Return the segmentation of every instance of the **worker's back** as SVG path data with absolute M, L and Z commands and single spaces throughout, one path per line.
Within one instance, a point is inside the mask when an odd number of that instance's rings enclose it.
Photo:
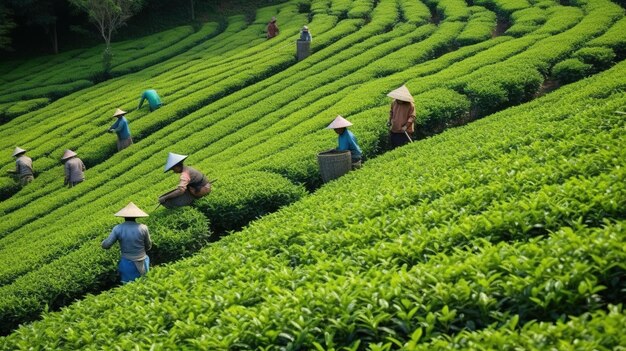
M 156 91 L 157 90 L 151 89 L 150 89 L 143 91 L 139 106 L 138 108 L 140 108 L 143 103 L 144 99 L 148 101 L 151 112 L 152 111 L 159 108 L 162 104 L 162 103 L 159 96 Z

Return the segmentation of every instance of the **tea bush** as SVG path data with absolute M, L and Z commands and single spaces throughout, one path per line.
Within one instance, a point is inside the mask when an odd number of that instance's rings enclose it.
M 283 177 L 265 172 L 242 172 L 220 180 L 211 196 L 198 201 L 197 208 L 211 221 L 214 232 L 223 233 L 228 231 L 239 230 L 248 223 L 267 214 L 274 212 L 281 207 L 297 201 L 307 193 L 304 188 L 293 184 Z
M 553 76 L 557 79 L 564 84 L 570 83 L 581 79 L 591 73 L 592 65 L 584 63 L 578 59 L 568 59 L 558 63 L 553 67 L 552 72 Z
M 613 349 L 621 345 L 624 314 L 619 304 L 626 281 L 624 262 L 625 214 L 624 119 L 612 112 L 626 103 L 623 74 L 626 64 L 622 62 L 607 72 L 566 87 L 533 102 L 498 113 L 471 124 L 404 147 L 370 161 L 367 166 L 319 189 L 316 193 L 208 246 L 192 258 L 152 270 L 147 279 L 86 299 L 0 339 L 2 349 L 40 347 L 101 349 L 110 347 L 169 348 L 317 348 L 414 349 L 473 348 L 479 345 L 510 348 L 566 346 L 579 334 L 589 347 Z
M 2 299 L 1 312 L 7 329 L 35 317 L 49 305 L 53 309 L 113 282 L 115 256 L 98 248 L 103 235 L 117 222 L 110 215 L 131 200 L 146 210 L 156 206 L 156 196 L 178 183 L 176 175 L 161 172 L 168 151 L 189 154 L 188 162 L 211 178 L 218 178 L 213 194 L 194 205 L 201 210 L 227 209 L 230 220 L 213 212 L 210 225 L 233 228 L 246 225 L 246 221 L 302 197 L 303 186 L 312 191 L 322 186 L 314 154 L 334 146 L 336 135 L 324 128 L 338 113 L 351 120 L 367 161 L 363 169 L 341 178 L 341 187 L 324 186 L 315 201 L 304 196 L 298 203 L 209 245 L 208 254 L 159 270 L 136 286 L 149 286 L 164 304 L 142 315 L 120 315 L 120 324 L 96 335 L 67 333 L 64 348 L 130 345 L 134 329 L 125 335 L 123 324 L 137 325 L 155 335 L 167 329 L 174 341 L 155 341 L 161 345 L 183 344 L 203 348 L 252 348 L 270 343 L 314 348 L 316 343 L 351 345 L 359 338 L 371 345 L 389 342 L 387 337 L 404 339 L 420 325 L 437 329 L 423 330 L 427 338 L 472 324 L 482 327 L 495 323 L 500 312 L 519 305 L 527 314 L 555 319 L 538 302 L 545 296 L 540 288 L 530 296 L 524 296 L 522 284 L 511 290 L 484 290 L 485 298 L 453 301 L 445 294 L 448 276 L 420 287 L 433 290 L 433 300 L 419 300 L 425 307 L 417 317 L 400 316 L 396 325 L 385 318 L 395 312 L 371 297 L 389 294 L 385 282 L 400 278 L 386 274 L 400 269 L 390 263 L 422 264 L 432 251 L 440 251 L 447 270 L 446 254 L 461 262 L 472 259 L 455 249 L 505 241 L 516 251 L 519 238 L 538 240 L 568 225 L 583 233 L 581 226 L 597 227 L 605 218 L 620 218 L 621 188 L 613 184 L 624 175 L 609 168 L 621 159 L 616 118 L 598 119 L 594 109 L 621 108 L 619 74 L 565 94 L 490 118 L 502 124 L 480 131 L 484 124 L 431 138 L 378 158 L 388 145 L 385 122 L 391 100 L 384 95 L 405 82 L 417 100 L 429 96 L 434 115 L 446 117 L 481 107 L 482 115 L 531 100 L 551 67 L 612 30 L 624 12 L 610 1 L 592 0 L 575 6 L 536 4 L 547 18 L 533 34 L 515 38 L 506 35 L 480 42 L 458 40 L 472 24 L 536 6 L 522 1 L 491 1 L 481 4 L 485 10 L 459 2 L 430 2 L 443 16 L 438 25 L 425 23 L 430 17 L 427 5 L 384 0 L 371 3 L 372 11 L 365 14 L 357 7 L 367 3 L 334 1 L 288 2 L 260 10 L 252 24 L 241 15 L 229 18 L 227 27 L 206 24 L 208 39 L 175 56 L 165 49 L 160 64 L 73 93 L 0 126 L 2 148 L 26 147 L 41 172 L 34 182 L 0 204 L 0 275 Z M 69 146 L 88 162 L 87 181 L 72 189 L 63 188 L 59 156 Z M 283 281 L 306 291 L 297 281 L 319 290 L 309 305 L 346 319 L 311 318 L 311 324 L 301 320 L 302 310 L 284 291 Z M 114 137 L 105 133 L 116 105 L 127 110 L 136 144 L 114 153 Z M 293 43 L 303 23 L 313 31 L 312 55 L 297 63 Z M 134 110 L 142 89 L 155 87 L 167 103 L 158 111 Z M 154 226 L 181 225 L 168 235 L 161 249 L 188 252 L 194 248 L 170 240 L 186 230 L 182 221 L 156 217 Z M 247 323 L 245 307 L 256 308 L 262 295 L 284 301 L 285 311 L 264 305 L 249 313 L 260 321 L 239 327 L 224 321 Z M 621 280 L 598 279 L 598 269 L 577 277 L 588 291 L 613 280 L 610 291 L 619 290 Z M 349 301 L 368 301 L 377 311 L 363 307 L 357 318 L 347 304 L 323 304 L 333 292 Z M 556 314 L 569 310 L 578 314 L 596 307 L 570 293 Z M 280 19 L 281 35 L 265 41 L 262 30 L 272 14 Z M 600 128 L 596 138 L 564 123 L 570 115 L 587 128 Z M 396 189 L 387 179 L 417 179 L 418 192 L 406 187 Z M 180 268 L 184 277 L 161 291 L 157 283 Z M 255 177 L 280 190 L 250 185 L 248 193 L 235 183 L 254 184 Z M 367 286 L 362 295 L 350 295 L 352 288 L 370 280 L 381 286 Z M 372 270 L 353 280 L 345 278 L 356 266 Z M 198 208 L 180 216 L 200 226 Z M 499 300 L 515 302 L 498 311 L 489 308 Z M 601 307 L 616 300 L 614 296 L 604 295 L 598 300 Z M 240 251 L 215 252 L 231 242 Z M 412 205 L 409 218 L 394 209 Z M 540 286 L 550 279 L 539 275 L 532 283 Z M 477 268 L 486 276 L 497 264 Z M 418 229 L 429 241 L 414 242 Z M 7 154 L 0 155 L 7 166 L 15 161 Z M 205 330 L 221 317 L 214 333 Z M 215 338 L 194 339 L 198 331 Z M 467 283 L 479 289 L 482 279 Z M 247 334 L 256 325 L 267 329 Z M 479 144 L 497 136 L 495 144 Z M 186 271 L 186 266 L 209 270 Z M 201 291 L 201 298 L 185 295 Z M 188 301 L 189 311 L 177 301 Z M 450 301 L 447 311 L 439 301 Z M 204 325 L 193 325 L 197 315 Z M 350 10 L 364 17 L 351 18 Z
M 599 72 L 608 68 L 613 64 L 616 56 L 612 49 L 604 47 L 587 47 L 579 50 L 574 53 L 574 58 L 578 59 L 586 64 L 592 65 L 593 69 L 593 73 Z

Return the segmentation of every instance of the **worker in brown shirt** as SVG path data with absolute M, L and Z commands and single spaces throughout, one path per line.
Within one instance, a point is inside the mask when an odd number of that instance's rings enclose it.
M 67 149 L 61 159 L 64 164 L 65 174 L 64 185 L 66 185 L 70 188 L 83 181 L 84 181 L 84 176 L 85 166 L 74 151 Z
M 402 85 L 401 87 L 389 93 L 387 96 L 391 97 L 395 100 L 391 103 L 389 119 L 387 125 L 390 129 L 390 136 L 392 147 L 395 148 L 403 145 L 411 141 L 410 135 L 414 132 L 415 112 L 414 100 L 406 86 Z
M 276 17 L 272 17 L 271 21 L 268 23 L 267 28 L 267 34 L 266 34 L 268 39 L 272 38 L 278 35 L 279 33 L 279 29 L 276 24 Z
M 195 199 L 203 197 L 211 192 L 211 184 L 205 176 L 199 171 L 191 167 L 183 165 L 183 161 L 189 156 L 176 154 L 170 152 L 165 166 L 165 172 L 171 170 L 175 173 L 180 174 L 180 181 L 177 188 L 159 197 L 159 203 L 168 208 L 180 207 L 184 206 L 191 205 Z

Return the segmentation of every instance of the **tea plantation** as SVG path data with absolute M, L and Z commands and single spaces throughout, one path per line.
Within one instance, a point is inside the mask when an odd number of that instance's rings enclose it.
M 457 349 L 626 350 L 626 168 L 626 114 L 626 74 L 626 19 L 622 5 L 607 0 L 539 1 L 515 0 L 292 0 L 259 10 L 253 20 L 233 15 L 226 24 L 206 23 L 201 29 L 178 28 L 147 38 L 117 43 L 112 78 L 97 76 L 99 47 L 29 61 L 0 63 L 0 160 L 4 166 L 0 187 L 0 349 L 309 350 L 440 350 Z M 112 215 L 131 201 L 146 211 L 155 247 L 149 253 L 153 266 L 146 278 L 115 288 L 118 250 L 101 250 L 100 243 L 120 220 Z M 155 209 L 157 196 L 176 186 L 178 177 L 162 171 L 168 151 L 190 155 L 187 162 L 217 181 L 213 192 L 190 207 L 176 210 Z M 362 168 L 322 186 L 315 154 L 335 146 L 336 134 L 323 128 L 339 114 L 350 120 L 366 158 Z M 385 94 L 405 83 L 415 97 L 419 140 L 390 152 L 386 125 L 390 100 Z M 14 166 L 10 153 L 16 145 L 28 150 L 38 174 L 35 181 L 22 189 L 3 173 Z M 85 182 L 71 189 L 63 187 L 62 153 L 67 147 L 77 152 L 88 168 Z M 108 130 L 116 107 L 126 110 L 135 143 L 118 153 Z M 303 23 L 312 31 L 311 56 L 297 62 L 294 42 Z M 156 88 L 166 105 L 157 110 L 136 109 L 142 90 Z M 263 31 L 271 16 L 277 16 L 281 35 L 267 41 Z

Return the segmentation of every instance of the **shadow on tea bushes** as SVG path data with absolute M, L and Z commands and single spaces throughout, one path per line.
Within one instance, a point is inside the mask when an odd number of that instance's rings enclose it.
M 266 172 L 248 172 L 221 179 L 213 185 L 212 194 L 196 202 L 198 209 L 204 213 L 211 223 L 211 228 L 214 232 L 219 234 L 229 231 L 240 229 L 256 218 L 275 211 L 281 207 L 296 201 L 308 193 L 302 185 L 295 185 L 288 180 L 277 174 Z

